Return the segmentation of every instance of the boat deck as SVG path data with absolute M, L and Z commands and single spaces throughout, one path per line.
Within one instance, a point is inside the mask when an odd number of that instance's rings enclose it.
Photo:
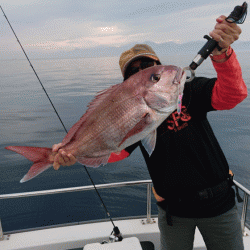
M 0 250 L 45 250 L 55 250 L 64 249 L 71 250 L 82 249 L 87 244 L 96 243 L 96 242 L 100 243 L 108 240 L 110 233 L 113 230 L 111 222 L 96 222 L 94 223 L 86 224 L 53 228 L 19 233 L 3 236 L 6 238 L 2 241 L 0 241 Z M 127 219 L 115 221 L 116 224 L 122 233 L 124 238 L 137 237 L 142 243 L 142 250 L 148 250 L 150 249 L 145 242 L 152 242 L 154 245 L 154 249 L 160 249 L 159 242 L 159 232 L 157 218 L 153 218 L 153 222 L 149 224 L 142 223 L 142 219 Z M 205 244 L 200 233 L 196 230 L 194 245 L 194 250 L 206 250 Z M 245 250 L 250 249 L 250 231 L 246 228 L 244 239 Z
M 2 232 L 1 221 L 0 222 L 0 250 L 56 250 L 63 250 L 83 249 L 84 246 L 94 243 L 100 243 L 105 241 L 109 241 L 110 234 L 113 230 L 113 225 L 107 220 L 99 221 L 85 222 L 72 225 L 55 226 L 50 228 L 44 228 L 32 229 L 28 231 L 8 232 Z M 151 194 L 152 184 L 151 180 L 105 184 L 95 185 L 99 189 L 121 187 L 139 185 L 147 185 L 147 215 L 140 217 L 115 218 L 115 224 L 120 230 L 124 239 L 135 237 L 140 241 L 143 250 L 153 250 L 152 244 L 145 244 L 148 242 L 152 242 L 155 250 L 160 249 L 160 241 L 157 216 L 151 216 Z M 22 193 L 4 195 L 0 195 L 0 199 L 14 199 L 33 196 L 46 195 L 52 195 L 57 193 L 76 192 L 91 190 L 93 190 L 93 186 L 84 186 L 82 187 L 70 188 Z M 250 194 L 250 191 L 240 184 L 235 181 L 236 186 L 244 193 L 244 201 L 242 205 L 241 223 L 244 237 L 244 245 L 246 250 L 250 250 L 250 234 L 249 227 L 246 222 L 246 216 L 248 208 L 248 198 Z M 202 236 L 197 228 L 195 235 L 194 244 L 194 250 L 205 250 L 206 248 Z

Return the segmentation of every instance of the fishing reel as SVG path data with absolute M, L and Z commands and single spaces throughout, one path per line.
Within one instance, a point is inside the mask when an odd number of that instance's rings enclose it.
M 207 42 L 201 49 L 188 67 L 185 67 L 184 70 L 187 70 L 191 72 L 191 77 L 186 80 L 187 82 L 192 81 L 195 75 L 195 71 L 198 66 L 211 54 L 213 50 L 217 47 L 219 51 L 222 49 L 218 44 L 219 43 L 210 37 L 211 36 L 206 35 L 203 37 L 208 40 Z M 229 16 L 226 19 L 227 22 L 232 23 L 240 24 L 244 23 L 245 20 L 247 15 L 247 9 L 248 5 L 245 1 L 242 6 L 236 6 Z

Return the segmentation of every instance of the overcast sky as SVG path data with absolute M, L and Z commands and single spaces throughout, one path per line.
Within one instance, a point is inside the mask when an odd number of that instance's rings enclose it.
M 171 41 L 182 43 L 190 41 L 203 40 L 203 36 L 211 31 L 216 23 L 215 19 L 222 14 L 229 15 L 235 5 L 241 5 L 244 1 L 226 0 L 188 0 L 180 1 L 158 0 L 56 0 L 2 0 L 0 3 L 9 19 L 21 42 L 26 49 L 33 50 L 38 50 L 42 53 L 61 50 L 70 50 L 78 48 L 86 48 L 98 46 L 120 46 L 132 42 L 136 42 L 151 41 L 159 43 Z M 0 53 L 20 50 L 14 37 L 3 15 L 0 13 Z M 250 41 L 250 17 L 248 17 L 244 24 L 240 26 L 243 32 L 239 40 L 246 41 Z

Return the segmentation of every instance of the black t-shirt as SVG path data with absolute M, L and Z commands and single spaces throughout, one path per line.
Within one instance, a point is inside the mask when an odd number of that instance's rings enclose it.
M 168 204 L 171 215 L 186 217 L 212 217 L 223 213 L 229 210 L 235 205 L 234 191 L 231 187 L 225 193 L 221 193 L 218 197 L 202 201 L 192 201 L 192 194 L 198 191 L 215 186 L 228 178 L 229 168 L 227 161 L 207 119 L 207 112 L 214 110 L 211 104 L 211 99 L 212 91 L 216 78 L 210 79 L 206 78 L 196 77 L 194 80 L 185 84 L 182 106 L 182 111 L 180 115 L 175 111 L 157 128 L 157 138 L 155 150 L 150 157 L 140 142 L 125 149 L 130 153 L 139 145 L 142 151 L 155 189 L 158 195 L 166 199 Z M 190 197 L 190 199 L 181 199 L 184 197 Z

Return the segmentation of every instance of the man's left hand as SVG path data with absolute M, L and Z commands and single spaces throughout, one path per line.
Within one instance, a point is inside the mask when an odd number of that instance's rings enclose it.
M 217 23 L 215 26 L 214 30 L 208 34 L 212 37 L 212 38 L 218 42 L 218 44 L 222 49 L 220 52 L 217 48 L 211 53 L 214 55 L 219 55 L 226 51 L 231 44 L 235 41 L 238 40 L 241 33 L 242 32 L 240 27 L 235 23 L 230 23 L 225 20 L 227 16 L 223 16 L 223 15 L 216 19 Z

